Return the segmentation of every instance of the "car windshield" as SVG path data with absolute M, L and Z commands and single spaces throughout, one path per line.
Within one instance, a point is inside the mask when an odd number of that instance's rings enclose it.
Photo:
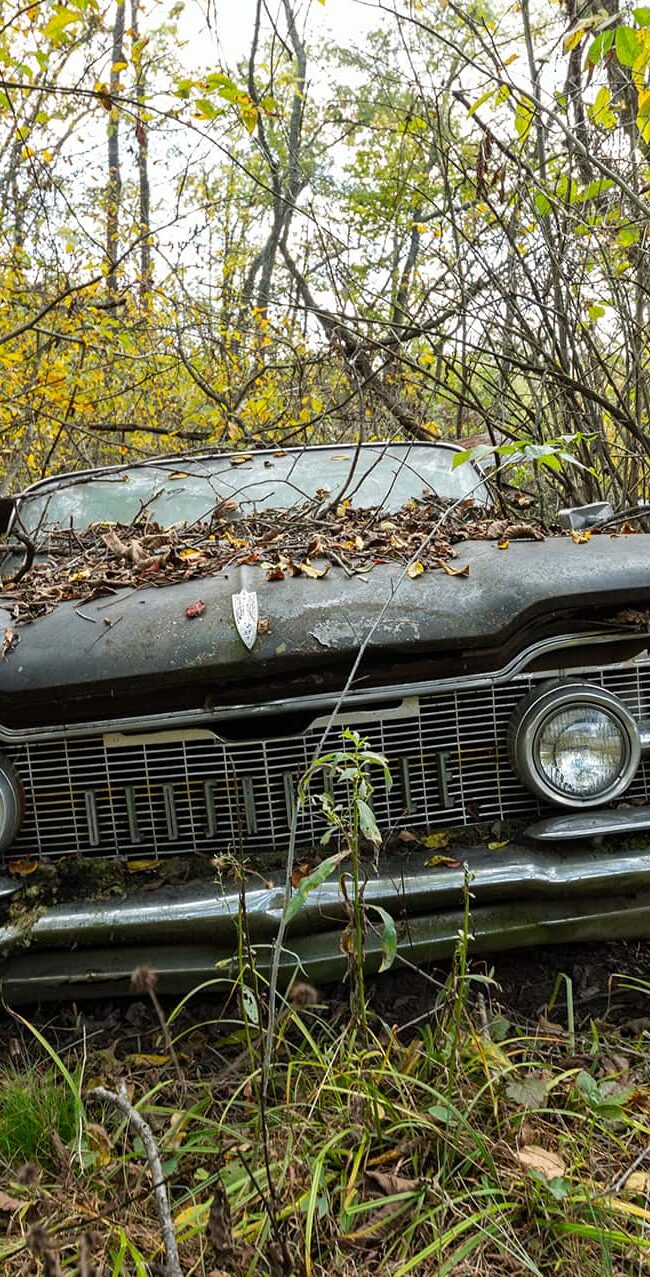
M 432 495 L 452 501 L 472 496 L 480 505 L 488 502 L 485 488 L 475 468 L 467 460 L 453 468 L 457 449 L 451 444 L 368 444 L 359 449 L 349 445 L 268 451 L 179 457 L 44 480 L 30 488 L 19 501 L 21 526 L 29 532 L 56 527 L 81 529 L 100 521 L 127 525 L 147 514 L 162 526 L 193 523 L 209 519 L 216 506 L 225 500 L 231 501 L 234 520 L 256 510 L 297 508 L 316 498 L 349 499 L 356 508 L 379 507 L 390 513 L 400 509 L 408 499 L 422 500 Z

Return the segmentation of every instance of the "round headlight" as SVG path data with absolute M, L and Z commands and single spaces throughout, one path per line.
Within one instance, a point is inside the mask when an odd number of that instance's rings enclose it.
M 8 849 L 19 831 L 23 812 L 24 802 L 23 790 L 16 769 L 8 758 L 0 754 L 0 852 Z
M 641 749 L 637 723 L 625 705 L 611 693 L 592 685 L 563 681 L 550 683 L 534 690 L 518 706 L 511 723 L 509 740 L 512 763 L 523 783 L 539 796 L 564 806 L 585 807 L 606 803 L 620 795 L 629 785 L 639 765 Z

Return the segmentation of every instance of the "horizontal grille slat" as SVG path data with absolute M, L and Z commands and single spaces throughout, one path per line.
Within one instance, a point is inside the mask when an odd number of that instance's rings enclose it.
M 311 762 L 322 735 L 322 723 L 299 736 L 227 743 L 206 737 L 169 740 L 169 730 L 158 742 L 152 734 L 140 740 L 71 739 L 6 747 L 23 782 L 27 814 L 11 855 L 176 855 L 193 851 L 208 855 L 230 850 L 283 852 L 286 848 L 300 779 Z M 521 675 L 508 684 L 444 691 L 409 699 L 398 713 L 393 699 L 383 718 L 376 708 L 364 719 L 355 713 L 354 727 L 373 749 L 387 757 L 394 782 L 390 791 L 377 771 L 373 807 L 383 832 L 418 823 L 434 828 L 536 816 L 542 809 L 512 773 L 507 750 L 507 726 L 514 708 L 530 688 L 550 675 Z M 650 719 L 650 662 L 644 657 L 633 667 L 606 669 L 586 676 L 623 699 L 637 719 Z M 325 828 L 320 812 L 311 806 L 298 812 L 297 846 L 316 843 Z M 643 762 L 625 797 L 648 802 L 650 763 Z M 341 748 L 341 726 L 333 728 L 324 749 Z M 321 774 L 314 782 L 314 791 L 322 790 L 328 779 Z M 345 786 L 336 786 L 335 801 L 345 801 Z

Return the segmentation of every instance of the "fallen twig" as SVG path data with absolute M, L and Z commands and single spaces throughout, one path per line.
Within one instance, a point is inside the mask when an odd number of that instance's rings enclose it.
M 111 1104 L 117 1107 L 135 1128 L 142 1142 L 151 1174 L 157 1211 L 160 1222 L 165 1252 L 165 1262 L 164 1267 L 165 1277 L 183 1277 L 167 1189 L 159 1153 L 151 1128 L 141 1114 L 130 1102 L 127 1091 L 126 1084 L 122 1079 L 118 1092 L 111 1091 L 101 1086 L 95 1087 L 88 1092 L 88 1098 Z

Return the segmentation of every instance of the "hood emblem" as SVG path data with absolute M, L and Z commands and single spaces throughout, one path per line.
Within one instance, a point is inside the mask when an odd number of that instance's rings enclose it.
M 258 602 L 256 593 L 242 589 L 241 591 L 232 595 L 232 607 L 235 624 L 239 635 L 247 649 L 251 650 L 255 643 L 258 630 Z

